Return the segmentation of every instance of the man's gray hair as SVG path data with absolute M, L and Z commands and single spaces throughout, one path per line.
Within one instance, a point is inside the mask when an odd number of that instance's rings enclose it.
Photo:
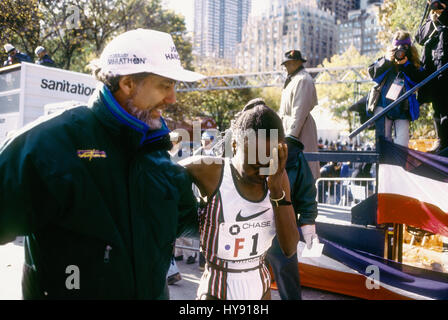
M 104 72 L 99 64 L 99 60 L 94 60 L 89 64 L 88 68 L 92 71 L 92 75 L 94 76 L 97 81 L 104 83 L 107 87 L 112 93 L 116 92 L 119 88 L 119 82 L 120 76 L 109 73 Z
M 97 81 L 104 83 L 107 87 L 112 93 L 116 92 L 119 88 L 119 81 L 122 75 L 116 75 L 109 72 L 104 72 L 99 64 L 99 60 L 93 60 L 88 67 L 92 72 L 93 75 Z M 143 72 L 141 73 L 134 74 L 128 75 L 137 83 L 139 83 L 151 73 Z

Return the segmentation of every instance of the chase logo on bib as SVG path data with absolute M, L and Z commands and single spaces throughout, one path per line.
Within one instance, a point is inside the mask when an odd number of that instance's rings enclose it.
M 249 222 L 245 221 L 245 222 L 221 223 L 219 228 L 218 245 L 218 250 L 217 254 L 218 258 L 226 260 L 244 260 L 258 257 L 268 250 L 271 245 L 273 237 L 275 236 L 275 225 L 273 221 L 269 220 L 255 220 Z
M 231 235 L 235 235 L 239 234 L 241 230 L 240 226 L 236 225 L 232 225 L 229 230 L 229 232 Z

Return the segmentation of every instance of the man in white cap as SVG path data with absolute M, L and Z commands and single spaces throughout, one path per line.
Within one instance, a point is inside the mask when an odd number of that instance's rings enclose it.
M 23 298 L 28 299 L 168 299 L 166 278 L 175 239 L 198 229 L 196 203 L 190 179 L 183 168 L 171 162 L 168 151 L 171 147 L 169 131 L 161 114 L 162 110 L 176 101 L 174 86 L 177 80 L 192 81 L 203 79 L 202 75 L 183 69 L 175 46 L 169 34 L 151 30 L 137 29 L 118 35 L 105 47 L 94 73 L 100 82 L 88 105 L 73 108 L 34 123 L 6 141 L 0 149 L 0 244 L 6 243 L 21 235 L 26 236 L 26 259 L 22 282 Z
M 51 59 L 46 50 L 43 46 L 38 46 L 35 50 L 35 55 L 36 55 L 38 59 L 34 62 L 37 64 L 50 67 L 54 67 L 56 66 L 55 62 Z
M 209 130 L 205 130 L 207 131 L 204 131 L 201 137 L 201 143 L 203 148 L 202 153 L 203 155 L 212 156 L 216 156 L 216 152 L 212 149 L 216 142 L 215 139 L 215 133 Z
M 10 44 L 5 44 L 4 47 L 5 51 L 8 55 L 8 59 L 4 62 L 3 66 L 7 66 L 23 62 L 32 62 L 31 58 L 26 54 L 19 52 L 14 46 Z

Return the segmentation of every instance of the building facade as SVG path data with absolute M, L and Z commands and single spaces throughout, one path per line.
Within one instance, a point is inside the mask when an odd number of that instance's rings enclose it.
M 245 72 L 259 72 L 280 71 L 285 52 L 292 49 L 298 49 L 308 61 L 305 66 L 310 67 L 318 66 L 326 58 L 330 58 L 337 51 L 337 31 L 334 16 L 330 11 L 319 9 L 317 0 L 274 0 L 266 14 L 260 17 L 251 17 L 243 30 L 241 43 L 237 45 L 236 60 L 236 67 Z
M 352 44 L 362 55 L 373 55 L 380 51 L 381 47 L 377 40 L 377 35 L 381 28 L 378 20 L 381 3 L 372 3 L 367 5 L 366 9 L 355 10 L 349 12 L 347 20 L 338 24 L 338 33 L 339 37 L 338 41 L 339 45 L 338 49 L 338 53 L 341 54 L 347 50 Z
M 336 22 L 341 21 L 345 21 L 348 17 L 348 12 L 352 10 L 360 9 L 361 0 L 319 0 L 318 2 L 319 8 L 328 10 L 334 13 Z
M 247 20 L 251 9 L 251 0 L 195 0 L 194 5 L 194 24 L 193 53 L 197 56 L 227 59 L 234 59 L 236 45 L 241 41 L 243 27 Z

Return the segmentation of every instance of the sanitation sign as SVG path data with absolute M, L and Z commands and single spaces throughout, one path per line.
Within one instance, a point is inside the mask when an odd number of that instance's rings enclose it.
M 46 103 L 54 103 L 60 101 L 73 100 L 86 103 L 96 88 L 97 82 L 91 75 L 54 68 L 48 68 L 32 64 L 27 64 L 25 74 L 25 92 L 27 97 L 38 96 L 47 100 Z
M 94 77 L 88 74 L 78 73 L 56 68 L 46 67 L 34 64 L 22 63 L 21 68 L 21 86 L 20 111 L 22 120 L 21 125 L 24 125 L 33 121 L 39 117 L 44 115 L 46 105 L 51 105 L 55 106 L 59 104 L 63 107 L 67 101 L 78 102 L 85 105 L 94 92 L 98 83 Z
M 87 97 L 91 95 L 95 89 L 94 87 L 90 87 L 84 84 L 84 82 L 72 82 L 65 80 L 59 81 L 61 80 L 57 80 L 42 78 L 40 87 L 45 90 L 48 90 L 54 92 L 58 92 L 69 93 L 74 95 L 87 96 Z

